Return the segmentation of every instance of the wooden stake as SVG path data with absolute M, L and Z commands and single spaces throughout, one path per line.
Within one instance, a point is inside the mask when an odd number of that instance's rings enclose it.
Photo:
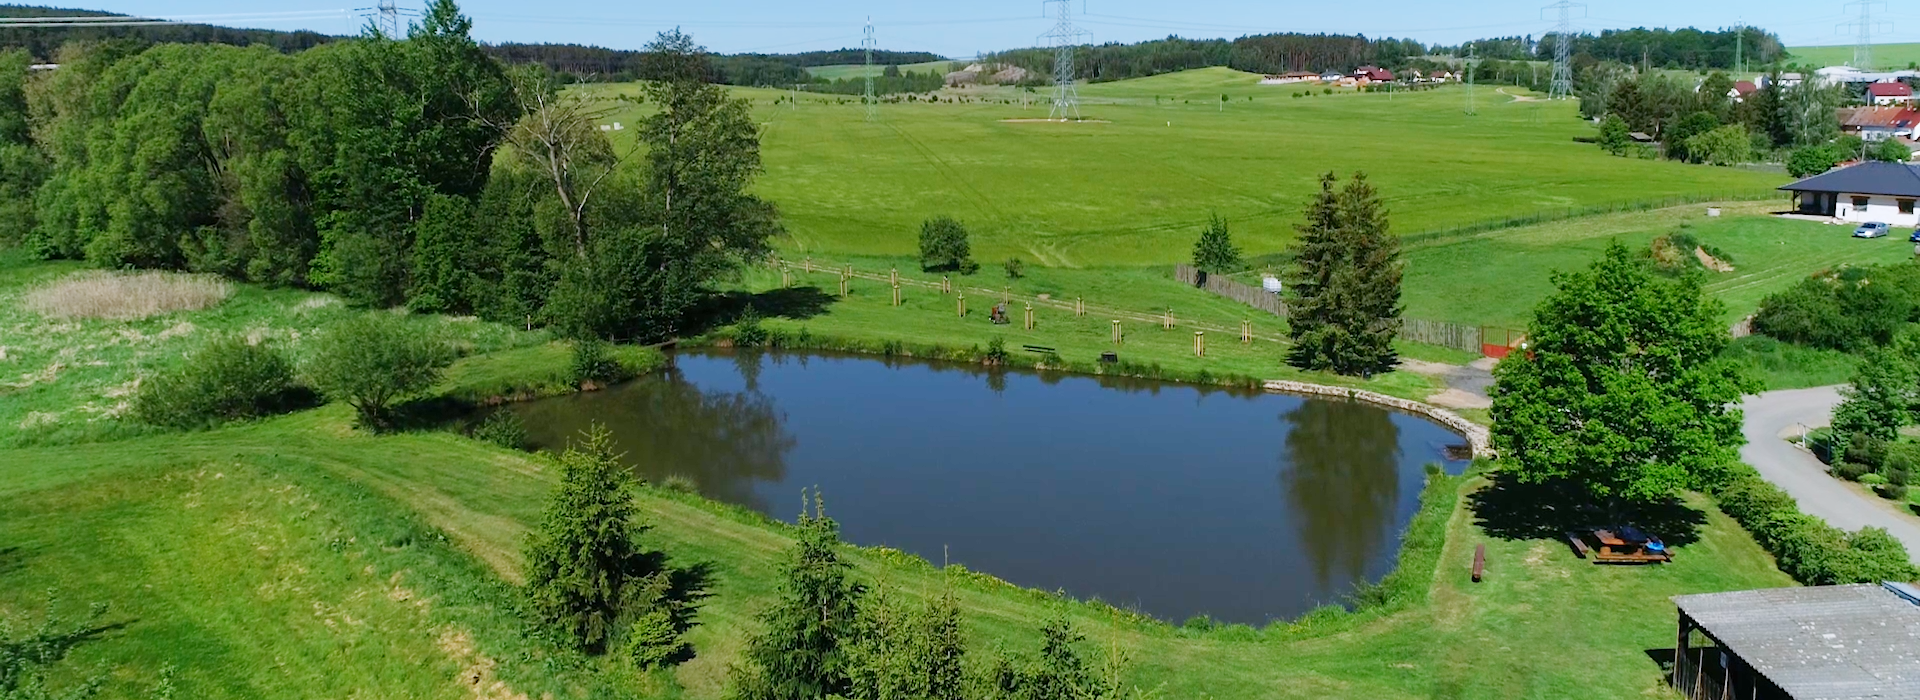
M 1027 303 L 1025 306 L 1025 327 L 1027 330 L 1031 330 L 1035 327 L 1033 307 L 1031 303 Z
M 1082 298 L 1076 296 L 1075 309 L 1076 316 L 1085 316 L 1084 303 Z
M 1112 342 L 1117 345 L 1123 343 L 1123 333 L 1120 319 L 1111 321 L 1111 334 Z
M 843 299 L 848 296 L 849 279 L 845 276 L 841 276 L 839 280 L 839 289 L 840 295 Z
M 1194 331 L 1194 352 L 1197 357 L 1205 357 L 1204 340 L 1204 331 Z
M 966 300 L 963 292 L 957 296 L 957 313 L 960 318 L 965 318 L 967 314 L 966 311 Z
M 1174 328 L 1174 319 L 1172 310 L 1169 308 L 1163 317 L 1163 330 L 1170 330 Z
M 949 276 L 943 275 L 941 284 L 942 284 L 942 293 L 952 293 L 951 281 Z
M 782 287 L 791 287 L 791 271 L 786 268 L 782 268 L 781 272 L 782 274 Z
M 890 268 L 890 282 L 896 286 L 899 284 L 899 280 L 897 268 Z
M 1003 290 L 1003 303 L 1010 303 L 1010 295 L 1011 297 L 1010 287 L 1004 287 Z
M 805 272 L 810 274 L 813 271 L 810 256 L 804 259 L 804 268 Z
M 901 287 L 897 282 L 892 285 L 892 305 L 897 307 L 901 305 Z
M 1243 320 L 1242 327 L 1242 340 L 1243 344 L 1250 344 L 1252 341 L 1252 325 L 1250 320 Z

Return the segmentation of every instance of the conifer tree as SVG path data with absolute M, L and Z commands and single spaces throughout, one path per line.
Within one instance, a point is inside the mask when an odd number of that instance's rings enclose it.
M 1322 178 L 1322 189 L 1310 203 L 1295 247 L 1288 298 L 1290 335 L 1294 343 L 1288 362 L 1298 368 L 1365 376 L 1391 369 L 1398 359 L 1391 345 L 1400 328 L 1401 269 L 1398 240 L 1390 234 L 1387 216 L 1376 192 L 1361 173 L 1336 192 L 1336 180 L 1330 172 Z
M 1208 224 L 1194 245 L 1193 258 L 1194 266 L 1204 271 L 1212 273 L 1222 273 L 1231 271 L 1239 266 L 1242 254 L 1232 243 L 1226 221 L 1216 214 L 1211 216 Z
M 734 669 L 735 696 L 744 700 L 817 700 L 833 695 L 847 695 L 851 690 L 849 651 L 859 632 L 858 606 L 865 589 L 847 578 L 850 565 L 839 557 L 838 524 L 824 514 L 824 503 L 817 492 L 805 503 L 797 524 L 797 538 L 784 567 L 778 602 L 759 616 L 764 629 L 749 641 L 744 654 L 746 665 Z
M 634 539 L 640 528 L 633 522 L 632 477 L 615 455 L 609 430 L 596 423 L 559 458 L 560 482 L 548 504 L 541 523 L 527 545 L 528 592 L 534 611 L 541 621 L 565 633 L 590 652 L 604 650 L 619 617 L 627 587 L 641 576 Z

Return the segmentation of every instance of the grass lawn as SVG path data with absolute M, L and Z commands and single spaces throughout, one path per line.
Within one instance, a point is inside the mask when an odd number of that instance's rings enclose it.
M 1654 237 L 1684 229 L 1703 243 L 1727 252 L 1735 269 L 1725 273 L 1709 273 L 1705 290 L 1726 302 L 1728 324 L 1755 311 L 1762 298 L 1816 272 L 1843 264 L 1882 264 L 1913 259 L 1912 246 L 1902 238 L 1852 239 L 1851 228 L 1764 216 L 1779 203 L 1723 204 L 1723 217 L 1707 218 L 1704 204 L 1651 211 L 1600 216 L 1488 232 L 1445 242 L 1416 244 L 1408 247 L 1405 285 L 1407 316 L 1474 325 L 1524 327 L 1534 305 L 1552 292 L 1552 273 L 1585 267 L 1613 240 L 1642 251 Z
M 1849 45 L 1794 47 L 1786 49 L 1790 56 L 1784 61 L 1804 66 L 1820 67 L 1846 65 L 1852 63 L 1855 46 Z M 1920 60 L 1920 43 L 1879 43 L 1872 47 L 1873 69 L 1900 69 Z
M 334 405 L 208 432 L 168 433 L 120 430 L 114 413 L 75 408 L 102 402 L 99 388 L 126 385 L 145 367 L 169 361 L 214 330 L 261 328 L 307 333 L 303 308 L 355 314 L 307 295 L 242 288 L 223 306 L 132 323 L 88 322 L 57 336 L 16 307 L 22 288 L 67 271 L 64 266 L 0 261 L 0 293 L 8 326 L 34 342 L 8 349 L 27 372 L 67 352 L 86 372 L 59 372 L 3 395 L 11 417 L 36 411 L 91 430 L 35 433 L 39 442 L 91 441 L 0 449 L 0 618 L 31 625 L 54 588 L 69 615 L 96 601 L 111 604 L 108 633 L 79 647 L 59 682 L 103 667 L 111 676 L 107 697 L 140 696 L 164 667 L 178 669 L 179 698 L 403 697 L 722 697 L 726 670 L 774 589 L 786 528 L 750 512 L 651 487 L 638 498 L 651 526 L 645 540 L 683 563 L 711 566 L 713 588 L 692 638 L 699 656 L 668 673 L 640 674 L 555 649 L 531 634 L 519 611 L 520 547 L 553 481 L 544 458 L 499 449 L 443 431 L 371 436 L 350 428 L 350 410 Z M 1470 509 L 1462 499 L 1484 481 L 1450 478 L 1432 484 L 1406 550 L 1404 599 L 1360 614 L 1326 610 L 1260 630 L 1239 626 L 1197 631 L 1141 620 L 1100 605 L 1075 603 L 957 570 L 948 577 L 922 559 L 866 548 L 852 553 L 860 579 L 912 598 L 954 581 L 976 647 L 1032 648 L 1040 621 L 1060 610 L 1091 635 L 1088 651 L 1117 650 L 1132 658 L 1131 682 L 1170 697 L 1538 698 L 1633 698 L 1662 693 L 1660 667 L 1646 654 L 1672 635 L 1668 595 L 1788 584 L 1749 537 L 1698 499 L 1690 501 L 1694 533 L 1672 567 L 1595 568 L 1510 520 L 1531 510 Z M 421 328 L 460 327 L 472 349 L 434 393 L 468 398 L 552 381 L 568 354 L 539 337 L 483 323 L 428 317 Z M 938 338 L 933 310 L 904 321 L 891 306 L 850 301 L 833 309 L 866 324 L 919 324 L 915 334 Z M 1480 541 L 1490 545 L 1490 579 L 1480 585 L 1465 581 L 1471 550 Z M 138 344 L 112 339 L 184 325 L 196 330 Z M 1095 284 L 1065 269 L 1029 284 Z M 1144 284 L 1143 279 L 1115 278 L 1111 290 Z
M 885 65 L 875 64 L 870 72 L 865 64 L 840 64 L 836 65 L 807 67 L 806 71 L 813 77 L 828 80 L 851 79 L 862 78 L 870 73 L 878 78 L 884 70 Z M 934 61 L 911 64 L 903 64 L 899 66 L 901 73 L 934 73 L 944 75 L 965 65 L 955 66 L 956 61 Z
M 884 104 L 880 121 L 868 124 L 855 98 L 804 94 L 797 109 L 774 104 L 784 91 L 739 89 L 761 121 L 765 170 L 757 192 L 779 206 L 790 237 L 782 246 L 786 255 L 912 255 L 922 220 L 950 214 L 969 225 L 977 258 L 994 262 L 1015 254 L 1040 265 L 1063 267 L 1163 265 L 1183 260 L 1210 212 L 1230 219 L 1237 243 L 1253 256 L 1282 251 L 1321 173 L 1367 171 L 1384 196 L 1398 232 L 1412 233 L 1573 206 L 1643 201 L 1709 192 L 1759 193 L 1787 181 L 1783 175 L 1611 157 L 1574 137 L 1591 136 L 1592 126 L 1575 118 L 1572 102 L 1511 102 L 1487 89 L 1479 91 L 1479 117 L 1466 117 L 1464 87 L 1392 95 L 1349 92 L 1294 98 L 1301 86 L 1260 86 L 1256 75 L 1215 68 L 1082 86 L 1085 115 L 1102 122 L 1065 124 L 1003 121 L 1046 117 L 1044 104 L 1022 108 L 1019 92 L 1008 87 L 943 91 L 945 102 Z M 609 119 L 632 123 L 645 107 L 624 107 Z M 581 88 L 631 93 L 631 84 Z

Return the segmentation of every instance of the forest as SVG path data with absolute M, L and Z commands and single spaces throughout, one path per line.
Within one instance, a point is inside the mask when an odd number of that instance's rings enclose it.
M 654 107 L 634 147 L 616 149 L 597 127 L 604 107 L 559 89 L 561 81 L 540 65 L 504 66 L 469 37 L 470 23 L 449 0 L 436 0 L 403 41 L 372 34 L 287 55 L 266 46 L 73 42 L 58 50 L 58 71 L 28 71 L 29 54 L 16 48 L 0 56 L 0 247 L 19 245 L 44 258 L 81 259 L 105 268 L 160 268 L 216 273 L 261 284 L 327 289 L 360 306 L 468 314 L 520 324 L 543 324 L 572 336 L 643 340 L 673 334 L 706 295 L 708 280 L 761 253 L 779 227 L 773 207 L 745 192 L 760 166 L 757 135 L 746 106 L 709 81 L 712 71 L 706 53 L 683 34 L 663 33 L 638 62 L 649 81 L 640 99 Z
M 1233 39 L 1187 39 L 1175 37 L 1131 44 L 1111 43 L 1080 48 L 1075 57 L 1076 77 L 1095 82 L 1135 78 L 1189 69 L 1220 66 L 1256 73 L 1335 70 L 1347 72 L 1367 63 L 1393 69 L 1405 66 L 1410 58 L 1427 54 L 1426 46 L 1416 41 L 1392 39 L 1369 40 L 1363 36 L 1316 34 L 1267 34 Z M 1038 76 L 1051 76 L 1054 57 L 1053 49 L 1033 48 L 999 52 L 982 57 L 984 61 L 1017 65 Z
M 1612 61 L 1643 68 L 1688 69 L 1734 69 L 1737 58 L 1750 66 L 1762 66 L 1787 58 L 1787 52 L 1777 35 L 1757 27 L 1705 31 L 1689 27 L 1680 29 L 1640 28 L 1621 30 L 1604 30 L 1597 35 L 1583 33 L 1574 36 L 1569 47 L 1571 55 L 1585 55 L 1596 61 Z M 1553 60 L 1557 35 L 1548 34 L 1535 47 L 1534 60 Z
M 180 24 L 165 25 L 57 27 L 0 27 L 0 48 L 25 48 L 37 61 L 53 60 L 61 45 L 74 41 L 98 41 L 112 39 L 131 39 L 149 43 L 214 43 L 238 46 L 264 45 L 283 52 L 302 50 L 341 38 L 303 30 L 290 32 L 264 29 L 242 29 L 200 24 Z M 0 18 L 94 16 L 101 17 L 124 16 L 107 12 L 34 6 L 0 5 Z

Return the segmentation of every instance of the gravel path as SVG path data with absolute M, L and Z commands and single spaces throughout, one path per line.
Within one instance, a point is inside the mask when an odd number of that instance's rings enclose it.
M 1837 385 L 1807 389 L 1775 391 L 1748 397 L 1744 404 L 1745 420 L 1743 430 L 1747 443 L 1741 450 L 1742 460 L 1756 468 L 1763 476 L 1796 498 L 1802 510 L 1844 530 L 1853 531 L 1866 526 L 1883 527 L 1903 542 L 1916 563 L 1920 563 L 1920 525 L 1915 519 L 1897 514 L 1890 503 L 1859 491 L 1826 473 L 1825 465 L 1809 453 L 1782 439 L 1783 434 L 1797 436 L 1807 429 L 1828 424 L 1833 407 L 1840 401 Z

